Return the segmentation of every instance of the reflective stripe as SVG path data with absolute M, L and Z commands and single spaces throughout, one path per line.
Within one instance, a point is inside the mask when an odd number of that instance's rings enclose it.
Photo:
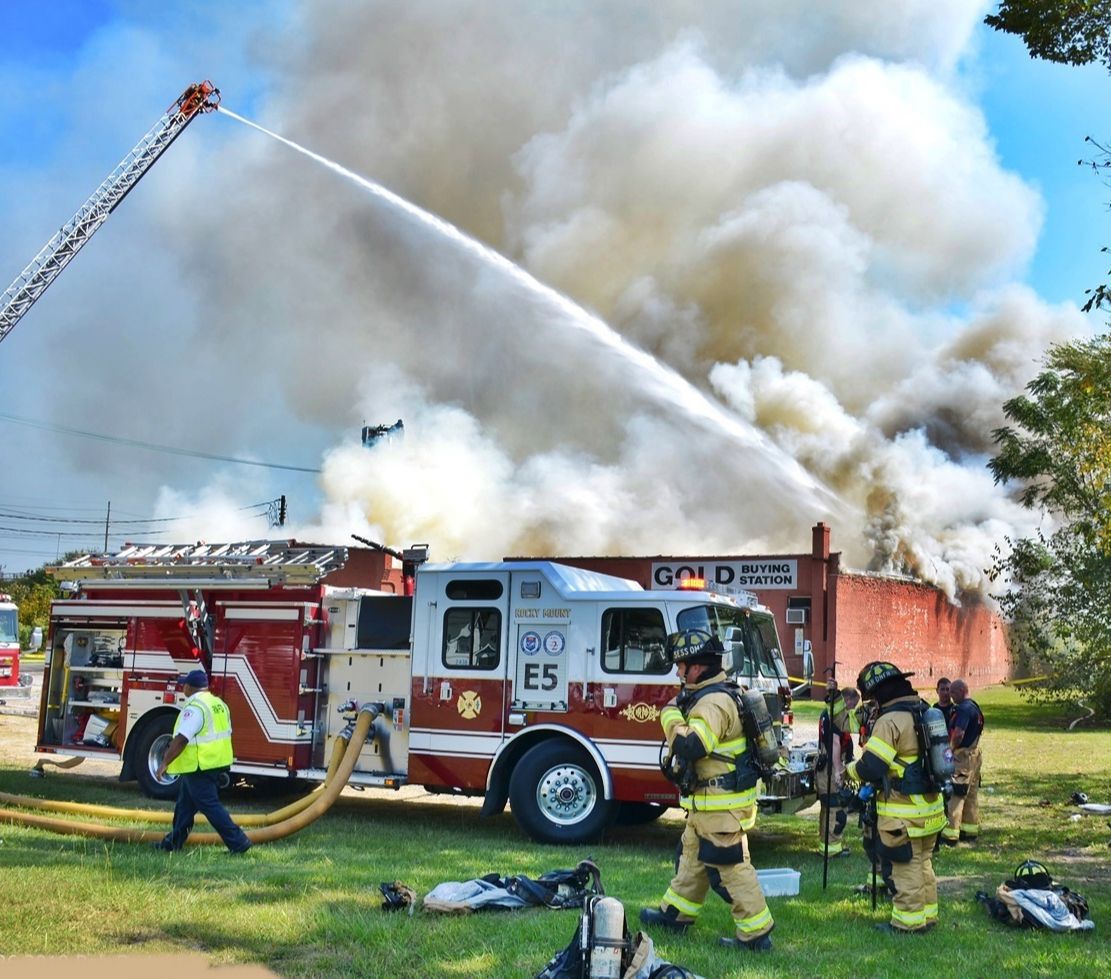
M 681 896 L 669 887 L 664 896 L 663 902 L 672 906 L 681 913 L 685 914 L 692 917 L 697 917 L 701 910 L 702 904 L 697 904 Z
M 939 917 L 939 909 L 937 903 L 927 903 L 924 908 L 924 915 L 927 922 L 932 921 L 936 922 Z
M 871 752 L 889 765 L 894 761 L 897 753 L 895 748 L 878 738 L 872 735 L 867 742 L 865 748 L 866 752 Z
M 682 723 L 684 719 L 682 713 L 677 707 L 669 706 L 664 709 L 660 717 L 661 724 L 666 734 L 671 725 L 678 723 Z
M 910 838 L 920 838 L 933 835 L 942 831 L 947 824 L 946 815 L 942 813 L 936 816 L 928 818 L 923 826 L 907 825 L 906 830 Z
M 755 805 L 757 801 L 757 791 L 754 787 L 740 792 L 702 793 L 694 797 L 688 796 L 681 797 L 680 804 L 682 808 L 695 811 L 724 811 L 749 807 Z
M 962 822 L 960 825 L 960 831 L 966 833 L 975 835 L 979 833 L 981 825 L 973 823 L 966 823 Z
M 910 803 L 884 801 L 883 799 L 877 800 L 877 814 L 895 818 L 906 819 L 927 818 L 939 814 L 944 815 L 944 804 L 940 795 L 932 802 L 921 795 L 909 795 Z
M 839 841 L 830 841 L 828 848 L 828 852 L 831 857 L 839 854 L 843 851 L 844 847 L 843 843 Z M 825 851 L 824 846 L 818 852 L 824 855 Z
M 941 835 L 948 840 L 959 840 L 959 831 L 947 825 L 941 830 Z
M 718 743 L 718 739 L 704 719 L 698 717 L 689 719 L 689 726 L 693 732 L 697 734 L 706 749 L 707 753 L 715 751 Z
M 926 919 L 926 914 L 924 909 L 915 911 L 904 911 L 896 907 L 892 907 L 892 923 L 910 929 L 915 929 L 924 926 Z
M 743 754 L 747 749 L 747 742 L 746 738 L 742 737 L 723 742 L 719 742 L 716 753 L 720 755 L 724 755 L 731 758 L 735 758 Z
M 772 923 L 772 916 L 769 908 L 765 906 L 764 910 L 755 915 L 747 918 L 733 918 L 738 930 L 746 934 L 762 930 L 768 925 Z

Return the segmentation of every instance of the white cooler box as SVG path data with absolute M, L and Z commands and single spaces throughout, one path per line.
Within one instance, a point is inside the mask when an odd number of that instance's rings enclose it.
M 790 896 L 799 894 L 800 878 L 800 873 L 789 868 L 758 869 L 757 874 L 762 891 L 766 897 Z

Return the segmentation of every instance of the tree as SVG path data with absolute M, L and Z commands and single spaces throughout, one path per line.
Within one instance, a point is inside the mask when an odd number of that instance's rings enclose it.
M 11 596 L 14 603 L 19 607 L 20 639 L 21 647 L 26 648 L 29 644 L 30 636 L 35 626 L 41 627 L 45 636 L 49 619 L 51 602 L 58 596 L 60 589 L 57 581 L 46 574 L 44 568 L 38 568 L 4 583 L 3 590 Z
M 1001 0 L 997 13 L 985 17 L 985 23 L 993 29 L 1022 37 L 1032 57 L 1065 64 L 1080 65 L 1098 62 L 1111 70 L 1111 0 Z
M 1012 622 L 1012 648 L 1021 667 L 1050 674 L 1049 684 L 1037 690 L 1046 696 L 1060 698 L 1083 691 L 1099 714 L 1111 717 L 1111 617 L 1107 614 L 1111 589 L 1111 333 L 1092 340 L 1052 346 L 1046 355 L 1045 368 L 1027 385 L 1026 393 L 1004 403 L 1004 412 L 1011 424 L 992 433 L 999 452 L 988 464 L 996 483 L 1019 482 L 1019 499 L 1027 508 L 1043 510 L 1056 526 L 1050 534 L 1009 541 L 1010 553 L 1000 554 L 992 574 L 1008 586 L 1001 603 Z

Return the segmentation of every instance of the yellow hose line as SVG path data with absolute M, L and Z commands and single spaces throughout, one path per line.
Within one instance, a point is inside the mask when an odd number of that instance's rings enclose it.
M 79 765 L 85 760 L 83 756 L 76 756 L 58 760 L 51 758 L 38 759 L 33 769 L 45 775 L 45 765 L 51 765 L 61 769 L 68 769 L 73 768 Z
M 251 830 L 246 833 L 252 843 L 266 843 L 289 836 L 310 824 L 326 812 L 339 796 L 355 768 L 359 755 L 372 727 L 376 715 L 368 710 L 359 713 L 356 727 L 332 781 L 321 793 L 315 794 L 309 806 L 276 824 Z M 165 835 L 159 831 L 125 828 L 51 818 L 0 808 L 0 821 L 33 827 L 65 835 L 77 835 L 130 843 L 153 843 L 161 841 Z M 221 837 L 215 832 L 192 833 L 186 841 L 187 845 L 206 845 L 223 844 Z
M 158 810 L 130 809 L 94 804 L 87 804 L 43 799 L 0 792 L 0 803 L 26 809 L 92 816 L 113 819 L 128 819 L 157 824 L 173 824 L 173 815 L 172 811 Z M 314 796 L 325 790 L 339 766 L 348 743 L 345 738 L 337 738 L 324 782 L 305 795 L 286 806 L 271 813 L 232 815 L 239 826 L 263 826 L 275 824 L 308 807 L 314 800 Z M 198 822 L 208 822 L 203 815 L 198 813 L 196 818 Z

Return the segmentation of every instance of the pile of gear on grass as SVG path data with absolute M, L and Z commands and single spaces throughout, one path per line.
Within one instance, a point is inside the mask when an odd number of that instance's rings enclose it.
M 439 883 L 421 902 L 424 911 L 454 914 L 539 907 L 557 910 L 579 908 L 582 912 L 571 942 L 548 962 L 535 979 L 701 979 L 689 970 L 667 962 L 656 955 L 653 940 L 643 932 L 629 934 L 622 902 L 605 895 L 598 866 L 586 859 L 572 869 L 553 870 L 534 879 L 523 875 L 504 877 L 494 874 L 462 882 Z M 413 913 L 418 897 L 405 883 L 381 883 L 384 910 Z
M 1083 896 L 1054 881 L 1048 869 L 1039 861 L 1027 860 L 1017 867 L 1012 878 L 999 885 L 994 898 L 981 890 L 976 895 L 977 900 L 983 903 L 992 918 L 1009 926 L 1020 928 L 1042 928 L 1057 932 L 1093 930 L 1095 926 L 1089 915 L 1088 902 Z

